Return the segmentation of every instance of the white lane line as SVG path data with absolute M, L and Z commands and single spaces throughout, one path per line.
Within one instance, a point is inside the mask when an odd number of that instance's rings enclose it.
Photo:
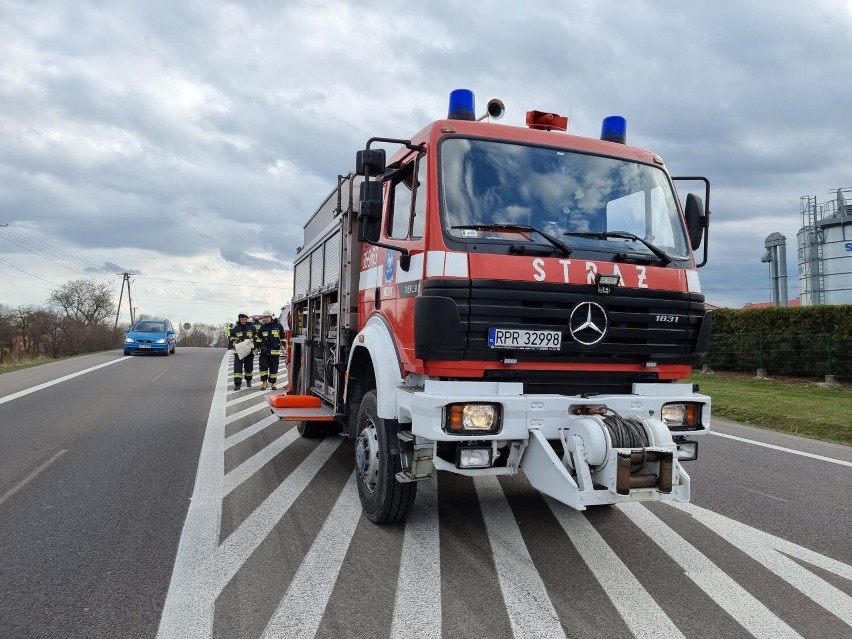
M 237 399 L 233 399 L 226 402 L 226 408 L 233 406 L 249 399 L 254 399 L 260 396 L 265 396 L 268 391 L 258 390 L 249 393 L 245 393 L 241 391 Z M 231 393 L 232 395 L 235 393 Z
M 852 598 L 782 553 L 788 554 L 852 581 L 852 567 L 797 545 L 718 514 L 691 504 L 670 504 L 683 510 L 784 580 L 848 625 L 852 626 Z
M 225 439 L 225 450 L 230 448 L 279 421 L 277 416 L 271 414 L 250 427 L 243 429 Z
M 267 536 L 313 478 L 343 441 L 343 437 L 327 437 L 312 452 L 240 525 L 219 547 L 214 556 L 207 560 L 211 570 L 217 573 L 216 595 L 223 589 Z
M 82 370 L 56 379 L 51 381 L 40 384 L 31 388 L 14 393 L 0 398 L 0 404 L 2 404 L 63 382 L 102 368 L 129 360 L 132 357 L 123 357 Z
M 722 570 L 641 504 L 629 503 L 616 506 L 681 567 L 689 578 L 716 603 L 756 638 L 775 639 L 786 637 L 801 639 L 800 635 Z
M 265 407 L 270 406 L 264 401 L 229 416 L 225 418 L 225 425 L 228 425 L 245 417 L 253 414 Z
M 300 437 L 296 428 L 292 428 L 260 451 L 226 474 L 224 478 L 223 497 L 227 495 L 253 475 L 296 440 Z
M 285 594 L 262 634 L 261 639 L 270 639 L 278 637 L 299 638 L 313 638 L 320 624 L 362 512 L 355 476 L 353 472 L 296 573 Z
M 846 461 L 788 448 L 748 439 L 715 431 L 710 431 L 710 434 L 716 436 L 738 441 L 775 450 L 789 453 L 818 460 L 837 464 L 849 467 L 852 467 L 852 462 Z
M 440 540 L 440 532 L 437 503 L 437 479 L 421 481 L 418 486 L 418 495 L 405 527 L 392 624 L 390 637 L 417 637 L 421 639 L 440 639 L 442 626 Z
M 487 532 L 504 601 L 514 636 L 543 638 L 550 637 L 565 639 L 565 633 L 542 580 L 530 556 L 510 507 L 496 477 L 481 476 L 473 478 Z
M 227 386 L 226 372 L 228 359 L 226 354 L 221 364 L 203 441 L 193 493 L 179 544 L 177 555 L 157 635 L 158 639 L 207 639 L 212 636 L 215 600 L 219 592 L 214 567 L 209 560 L 215 553 L 220 533 L 224 466 L 224 421 Z
M 155 382 L 156 380 L 168 371 L 168 369 L 165 369 L 156 376 L 151 380 L 151 383 Z
M 51 457 L 51 458 L 43 463 L 33 471 L 30 474 L 0 497 L 0 506 L 6 501 L 52 464 L 52 463 L 68 450 L 66 449 L 62 449 Z
M 684 637 L 678 628 L 582 513 L 550 498 L 545 497 L 549 507 L 580 555 L 631 632 L 637 639 L 678 638 Z

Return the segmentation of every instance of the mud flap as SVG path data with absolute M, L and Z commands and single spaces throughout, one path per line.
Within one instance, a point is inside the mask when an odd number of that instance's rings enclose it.
M 575 481 L 553 449 L 541 433 L 535 429 L 531 429 L 528 445 L 524 454 L 522 464 L 522 470 L 533 487 L 539 491 L 552 497 L 578 510 L 585 510 L 580 489 Z

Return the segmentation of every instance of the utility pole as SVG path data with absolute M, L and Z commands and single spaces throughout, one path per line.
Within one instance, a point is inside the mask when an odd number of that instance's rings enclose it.
M 126 284 L 128 295 L 128 302 L 130 317 L 130 322 L 131 326 L 135 323 L 134 316 L 135 314 L 132 302 L 130 284 L 130 274 L 126 272 L 119 274 L 123 276 L 122 285 L 114 326 L 114 331 L 117 326 L 118 319 L 119 317 L 125 284 Z

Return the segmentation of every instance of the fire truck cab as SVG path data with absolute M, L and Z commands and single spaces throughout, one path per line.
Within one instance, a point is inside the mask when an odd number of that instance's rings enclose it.
M 494 123 L 504 113 L 501 101 L 491 100 L 486 115 L 476 119 L 472 91 L 459 90 L 452 93 L 448 117 L 431 123 L 410 139 L 371 138 L 356 157 L 356 171 L 338 177 L 337 186 L 305 224 L 305 241 L 294 262 L 294 292 L 290 307 L 289 396 L 271 409 L 282 419 L 294 421 L 305 438 L 341 433 L 355 439 L 354 460 L 364 513 L 377 524 L 404 520 L 412 506 L 417 484 L 440 470 L 468 476 L 525 474 L 534 488 L 578 509 L 627 501 L 690 499 L 690 479 L 682 464 L 697 457 L 696 436 L 709 431 L 711 400 L 685 381 L 708 348 L 711 323 L 696 270 L 707 258 L 709 182 L 701 177 L 703 196 L 689 192 L 683 206 L 660 156 L 626 145 L 626 122 L 618 116 L 604 119 L 601 139 L 569 135 L 567 117 L 530 110 L 524 127 Z M 382 144 L 398 147 L 389 162 Z M 702 262 L 694 254 L 704 244 Z

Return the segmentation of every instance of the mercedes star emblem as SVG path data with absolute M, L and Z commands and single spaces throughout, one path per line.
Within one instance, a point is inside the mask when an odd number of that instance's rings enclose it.
M 608 326 L 607 314 L 602 306 L 594 302 L 587 301 L 577 304 L 571 313 L 569 320 L 569 328 L 571 335 L 576 342 L 584 346 L 592 346 L 604 339 Z

